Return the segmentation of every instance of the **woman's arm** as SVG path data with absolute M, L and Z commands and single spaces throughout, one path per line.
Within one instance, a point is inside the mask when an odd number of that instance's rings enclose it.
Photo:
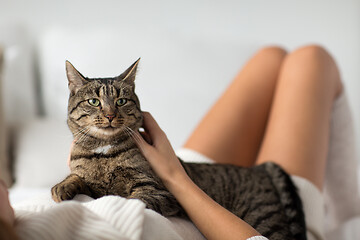
M 134 138 L 142 152 L 151 165 L 153 169 L 158 175 L 168 189 L 176 198 L 185 210 L 190 218 L 193 222 L 207 239 L 247 239 L 251 237 L 260 235 L 258 232 L 245 222 L 218 204 L 207 195 L 199 188 L 192 181 L 188 176 L 178 160 L 170 143 L 164 133 L 153 118 L 149 113 L 144 112 L 144 127 L 145 131 L 142 135 L 135 133 Z

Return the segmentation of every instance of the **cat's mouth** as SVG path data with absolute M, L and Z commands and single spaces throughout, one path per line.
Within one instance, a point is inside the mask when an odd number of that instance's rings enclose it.
M 116 128 L 110 125 L 109 126 L 103 127 L 98 127 L 101 129 L 106 129 L 107 130 L 114 129 Z
M 104 130 L 109 130 L 109 131 L 118 129 L 119 127 L 115 125 L 117 124 L 108 123 L 107 124 L 97 125 L 98 126 L 94 125 L 98 128 Z
M 119 128 L 114 127 L 110 125 L 102 127 L 99 126 L 93 127 L 93 129 L 97 136 L 98 134 L 102 135 L 109 136 L 117 134 L 120 130 Z
M 102 127 L 98 127 L 99 130 L 102 130 L 108 132 L 114 132 L 119 128 L 114 127 L 110 125 L 108 126 Z

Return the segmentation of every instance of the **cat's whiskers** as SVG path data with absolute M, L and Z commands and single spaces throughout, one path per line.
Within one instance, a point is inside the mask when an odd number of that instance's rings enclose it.
M 142 138 L 141 140 L 140 137 L 137 133 L 136 134 L 134 130 L 129 127 L 126 126 L 127 131 L 128 131 L 130 136 L 134 139 L 138 146 L 141 146 L 141 142 Z
M 129 133 L 127 129 L 124 129 L 123 131 L 124 135 L 125 133 L 127 137 L 128 136 L 130 138 L 132 138 L 130 133 Z
M 100 129 L 96 128 L 94 134 L 94 136 L 96 136 L 99 130 Z M 86 139 L 88 136 L 87 134 Z
M 79 130 L 75 133 L 73 134 L 74 138 L 79 137 L 77 136 L 82 135 L 89 130 L 90 127 L 88 126 L 85 127 Z
M 81 143 L 79 142 L 85 141 L 88 136 L 88 132 L 89 133 L 91 129 L 90 128 L 88 129 L 84 132 L 83 133 L 76 142 Z
M 128 127 L 125 127 L 124 129 L 124 133 L 126 133 L 130 139 L 133 139 L 138 147 L 141 148 L 140 139 L 138 139 L 138 137 L 134 132 L 133 130 Z
M 86 126 L 82 128 L 79 128 L 77 132 L 73 133 L 75 134 L 79 134 L 77 133 L 82 132 L 87 128 L 89 128 L 89 126 Z
M 88 132 L 89 133 L 90 132 L 90 128 L 83 136 L 84 137 L 80 140 L 83 142 L 87 141 L 86 140 L 89 136 Z
M 91 129 L 89 129 L 85 135 L 84 139 L 82 140 L 85 141 L 86 141 L 89 136 L 89 134 L 87 133 L 89 133 Z M 97 131 L 96 129 L 95 133 L 95 135 Z
M 129 127 L 125 126 L 124 131 L 129 137 L 132 137 L 132 133 L 129 129 Z
M 126 127 L 123 129 L 125 134 L 130 138 L 132 138 L 132 134 L 128 129 L 128 127 Z

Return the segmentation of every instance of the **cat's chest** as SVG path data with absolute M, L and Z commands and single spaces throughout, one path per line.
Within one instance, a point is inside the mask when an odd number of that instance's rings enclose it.
M 114 146 L 109 144 L 110 145 L 100 146 L 91 151 L 95 154 L 107 154 L 111 151 L 110 150 L 114 148 Z
M 105 145 L 96 148 L 79 157 L 75 159 L 70 162 L 70 166 L 72 173 L 75 173 L 84 178 L 93 181 L 98 181 L 111 182 L 112 178 L 116 176 L 117 177 L 130 168 L 143 168 L 143 165 L 147 163 L 143 156 L 137 148 L 135 148 L 124 150 L 120 150 L 115 147 L 111 145 Z

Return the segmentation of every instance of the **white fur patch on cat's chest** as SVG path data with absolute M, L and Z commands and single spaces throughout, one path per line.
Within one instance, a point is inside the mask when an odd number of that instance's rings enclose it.
M 104 154 L 108 153 L 108 152 L 112 147 L 112 145 L 108 145 L 104 146 L 101 146 L 93 150 L 94 153 L 98 153 L 98 154 L 102 153 Z

